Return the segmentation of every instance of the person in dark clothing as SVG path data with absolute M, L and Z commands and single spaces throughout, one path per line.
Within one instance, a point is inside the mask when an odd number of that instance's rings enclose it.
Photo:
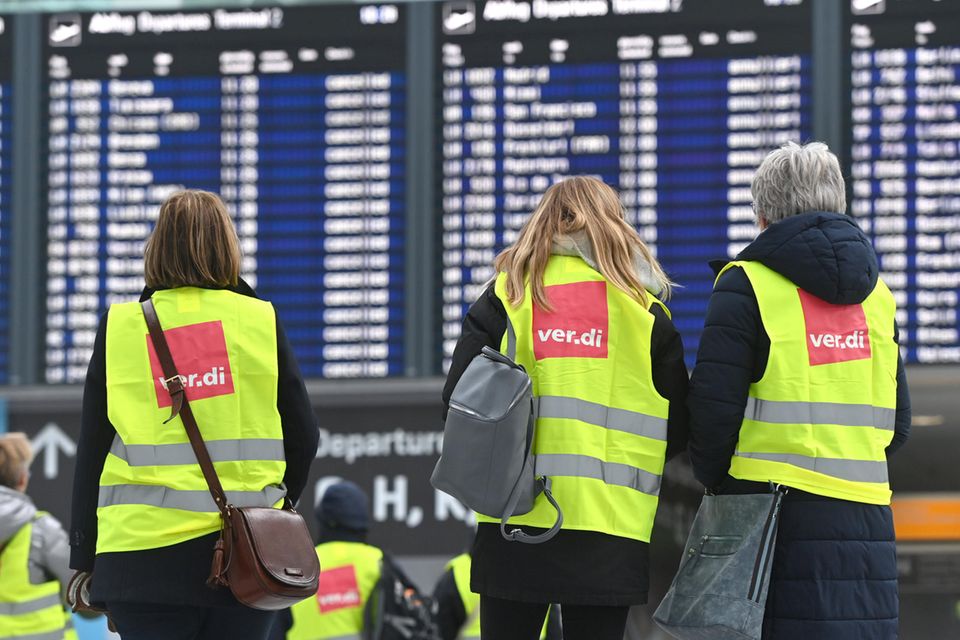
M 146 325 L 135 304 L 113 306 L 100 322 L 86 379 L 73 491 L 70 564 L 90 586 L 90 602 L 107 608 L 124 639 L 266 637 L 275 615 L 241 606 L 228 589 L 205 586 L 219 532 L 219 515 L 187 442 L 183 425 L 178 419 L 159 429 L 169 411 L 169 395 L 152 370 L 146 342 Z M 246 495 L 262 477 L 265 507 L 279 494 L 296 503 L 303 492 L 319 438 L 318 426 L 296 361 L 276 314 L 239 276 L 239 242 L 226 208 L 215 194 L 188 190 L 171 196 L 164 204 L 145 252 L 146 285 L 140 301 L 153 298 L 187 391 L 198 423 L 207 441 L 237 438 L 233 447 L 211 447 L 211 454 L 227 493 L 241 485 Z M 196 330 L 198 339 L 185 343 L 172 336 Z M 188 369 L 202 358 L 208 358 L 194 377 Z M 180 508 L 167 508 L 169 499 L 178 499 Z M 203 503 L 183 510 L 194 497 Z M 212 361 L 224 374 L 210 373 Z M 122 489 L 134 489 L 118 501 Z M 194 325 L 204 313 L 209 321 Z M 219 332 L 213 341 L 205 331 Z
M 763 632 L 764 639 L 875 640 L 897 638 L 898 610 L 896 553 L 885 461 L 908 439 L 911 401 L 898 349 L 893 297 L 878 277 L 878 262 L 870 241 L 853 219 L 845 215 L 845 188 L 837 160 L 822 143 L 789 144 L 770 154 L 759 167 L 751 187 L 761 234 L 738 255 L 733 265 L 713 264 L 719 275 L 709 304 L 690 389 L 690 457 L 697 480 L 715 493 L 754 493 L 766 490 L 768 479 L 788 487 L 781 514 Z M 779 416 L 775 413 L 793 407 L 803 415 Z
M 486 345 L 500 351 L 509 321 L 518 335 L 517 359 L 532 376 L 535 396 L 559 395 L 583 404 L 639 412 L 657 397 L 660 431 L 642 442 L 629 427 L 591 423 L 586 415 L 556 421 L 541 410 L 534 444 L 538 472 L 552 477 L 555 496 L 564 510 L 564 526 L 556 536 L 544 544 L 528 545 L 505 541 L 497 524 L 481 517 L 472 550 L 471 591 L 481 594 L 482 636 L 503 640 L 536 638 L 550 602 L 560 603 L 564 638 L 621 639 L 629 606 L 646 603 L 648 584 L 648 546 L 663 460 L 686 448 L 687 414 L 684 404 L 688 381 L 681 338 L 656 295 L 669 293 L 669 281 L 625 217 L 615 191 L 591 178 L 571 178 L 549 188 L 515 243 L 497 258 L 498 280 L 484 291 L 466 314 L 442 396 L 445 408 L 467 365 Z M 655 441 L 656 479 L 646 495 L 636 482 L 629 491 L 587 473 L 586 468 L 617 469 L 644 476 L 641 450 Z M 529 515 L 511 519 L 528 532 L 543 532 L 553 519 Z M 591 327 L 604 330 L 604 348 L 583 346 L 576 334 Z M 552 464 L 558 457 L 582 465 L 575 469 Z M 607 294 L 595 298 L 591 292 L 598 281 Z M 593 516 L 580 512 L 597 508 Z
M 468 640 L 480 638 L 480 626 L 479 595 L 469 591 L 469 578 L 471 562 L 469 554 L 465 553 L 451 559 L 437 583 L 432 596 L 437 606 L 436 623 L 441 640 Z M 542 625 L 540 636 L 541 640 L 559 640 L 563 638 L 558 606 L 551 606 L 548 613 L 546 623 Z

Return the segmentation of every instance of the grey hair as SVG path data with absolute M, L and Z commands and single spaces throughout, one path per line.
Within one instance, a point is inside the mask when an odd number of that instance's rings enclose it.
M 792 142 L 788 142 L 766 156 L 755 173 L 751 186 L 751 190 L 756 215 L 771 224 L 797 214 L 814 211 L 846 213 L 846 190 L 838 159 L 823 142 L 813 142 L 802 145 Z

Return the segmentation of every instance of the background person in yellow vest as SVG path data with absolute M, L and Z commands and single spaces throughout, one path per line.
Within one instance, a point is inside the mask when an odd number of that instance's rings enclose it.
M 506 350 L 508 321 L 516 335 L 516 359 L 530 373 L 540 408 L 534 444 L 538 473 L 551 476 L 554 494 L 564 510 L 563 529 L 547 544 L 529 545 L 503 540 L 497 523 L 481 517 L 472 551 L 471 590 L 481 594 L 482 636 L 499 640 L 535 640 L 550 602 L 560 603 L 564 639 L 622 640 L 628 607 L 646 602 L 648 586 L 648 548 L 665 457 L 684 448 L 686 441 L 686 410 L 684 404 L 688 382 L 681 340 L 658 296 L 669 293 L 669 280 L 628 221 L 615 191 L 597 179 L 576 176 L 549 187 L 514 244 L 497 257 L 494 268 L 499 277 L 467 312 L 443 394 L 445 405 L 468 363 L 486 346 Z M 531 513 L 511 519 L 511 523 L 539 532 L 553 524 L 554 514 L 542 495 Z
M 113 304 L 99 325 L 86 380 L 72 504 L 71 567 L 85 573 L 92 572 L 91 601 L 105 605 L 124 640 L 169 640 L 173 638 L 265 638 L 276 614 L 242 607 L 227 589 L 209 589 L 205 584 L 221 522 L 179 417 L 164 425 L 170 413 L 170 400 L 157 359 L 152 354 L 139 302 Z M 152 297 L 191 405 L 229 500 L 242 506 L 276 506 L 284 496 L 295 502 L 300 498 L 317 445 L 318 429 L 296 361 L 272 305 L 260 300 L 240 276 L 240 244 L 225 205 L 214 193 L 187 190 L 172 195 L 164 202 L 144 253 L 146 287 L 141 299 Z
M 315 511 L 319 529 L 317 551 L 321 566 L 321 577 L 317 595 L 296 605 L 282 615 L 278 625 L 289 629 L 285 637 L 289 640 L 324 640 L 330 638 L 361 638 L 364 628 L 364 608 L 381 575 L 381 562 L 385 560 L 382 550 L 366 543 L 369 526 L 368 497 L 355 483 L 345 481 L 329 486 L 325 491 Z M 283 618 L 290 619 L 292 613 L 292 627 Z
M 767 490 L 769 481 L 790 487 L 781 512 L 763 638 L 810 640 L 889 639 L 897 638 L 898 606 L 896 555 L 886 460 L 907 438 L 910 421 L 909 395 L 897 343 L 894 297 L 878 276 L 878 262 L 870 241 L 846 214 L 845 187 L 837 158 L 822 143 L 788 144 L 767 155 L 754 176 L 751 189 L 760 233 L 718 277 L 709 305 L 689 397 L 691 413 L 690 456 L 698 480 L 718 493 L 753 493 Z
M 481 638 L 480 615 L 480 596 L 470 590 L 471 557 L 467 552 L 453 558 L 446 566 L 434 589 L 433 596 L 438 606 L 436 619 L 439 632 L 442 640 L 471 640 Z M 563 636 L 557 607 L 551 605 L 540 635 L 541 640 L 562 640 Z
M 0 640 L 23 638 L 51 640 L 63 640 L 69 618 L 64 609 L 64 595 L 70 572 L 68 565 L 69 548 L 67 535 L 58 521 L 48 514 L 39 512 L 25 492 L 29 481 L 29 466 L 33 457 L 30 443 L 22 433 L 11 433 L 0 436 Z

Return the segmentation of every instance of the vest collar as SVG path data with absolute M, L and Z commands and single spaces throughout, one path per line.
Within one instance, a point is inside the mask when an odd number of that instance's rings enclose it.
M 213 290 L 227 290 L 250 297 L 257 298 L 257 295 L 250 285 L 240 278 L 237 286 L 233 287 L 203 287 Z M 138 301 L 142 302 L 150 298 L 156 291 L 170 289 L 166 287 L 151 288 L 145 286 Z
M 554 238 L 551 251 L 551 255 L 558 255 L 580 257 L 594 270 L 599 271 L 594 255 L 593 247 L 586 232 L 581 230 L 570 234 L 564 234 L 558 235 Z M 640 253 L 635 251 L 633 255 L 634 266 L 640 281 L 646 289 L 655 295 L 659 295 L 662 291 L 662 287 L 656 278 L 652 267 Z

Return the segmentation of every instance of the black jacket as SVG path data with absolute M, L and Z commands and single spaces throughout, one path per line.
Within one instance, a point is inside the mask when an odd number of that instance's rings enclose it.
M 621 606 L 646 603 L 649 575 L 649 545 L 635 540 L 588 531 L 563 530 L 554 538 L 545 544 L 527 545 L 504 541 L 497 525 L 480 523 L 471 553 L 472 559 L 471 589 L 484 595 L 521 601 L 569 604 Z M 681 338 L 666 313 L 655 304 L 651 309 L 655 318 L 651 337 L 652 375 L 656 390 L 669 400 L 667 457 L 671 457 L 685 448 L 687 439 L 687 412 L 684 404 L 688 382 Z M 471 360 L 487 345 L 498 350 L 506 327 L 506 311 L 490 286 L 471 307 L 466 315 L 443 392 L 444 412 L 454 388 Z
M 764 629 L 764 639 L 831 640 L 896 638 L 898 617 L 896 557 L 892 516 L 889 507 L 834 499 L 790 489 L 783 505 L 778 531 Z M 695 474 L 702 483 L 723 493 L 752 493 L 761 489 L 758 483 L 733 480 L 727 474 L 739 433 L 749 386 L 764 374 L 771 344 L 761 322 L 756 296 L 743 270 L 734 268 L 721 275 L 710 300 L 688 400 L 691 415 L 689 451 Z M 757 261 L 784 275 L 800 287 L 832 304 L 855 304 L 864 301 L 878 281 L 877 259 L 870 242 L 851 218 L 838 214 L 813 212 L 792 217 L 771 226 L 741 252 L 737 259 Z M 901 361 L 897 373 L 897 408 L 894 440 L 887 450 L 888 456 L 904 443 L 910 430 L 910 400 Z
M 719 278 L 709 302 L 688 400 L 691 425 L 689 451 L 695 474 L 706 487 L 716 488 L 725 481 L 740 429 L 750 383 L 760 380 L 766 367 L 770 344 L 761 322 L 758 304 L 749 280 L 743 270 L 735 268 L 727 271 Z M 757 261 L 785 276 L 805 290 L 833 304 L 856 304 L 866 299 L 878 280 L 877 258 L 869 241 L 849 216 L 829 213 L 810 213 L 792 217 L 771 226 L 737 256 L 737 260 Z M 910 399 L 902 362 L 898 360 L 896 425 L 894 439 L 887 451 L 892 454 L 908 437 L 910 425 Z M 713 264 L 718 271 L 725 263 Z
M 150 550 L 96 554 L 97 526 L 96 514 L 100 475 L 116 432 L 107 415 L 106 370 L 106 337 L 107 315 L 103 315 L 99 326 L 85 383 L 81 422 L 74 480 L 70 539 L 71 549 L 70 567 L 76 570 L 95 571 L 92 590 L 93 599 L 100 602 L 121 601 L 210 606 L 236 603 L 227 589 L 211 590 L 204 583 L 209 573 L 216 533 L 174 545 Z M 318 425 L 295 358 L 278 318 L 276 323 L 279 371 L 277 406 L 282 425 L 286 466 L 284 480 L 290 499 L 296 502 L 304 489 L 319 439 Z M 232 289 L 235 293 L 256 297 L 252 289 L 241 281 L 240 286 Z M 140 300 L 148 298 L 153 291 L 146 289 Z

